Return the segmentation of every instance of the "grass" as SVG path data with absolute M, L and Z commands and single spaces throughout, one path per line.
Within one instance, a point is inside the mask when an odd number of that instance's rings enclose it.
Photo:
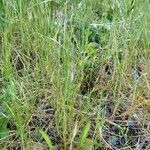
M 150 69 L 149 65 L 150 61 L 150 4 L 149 0 L 118 0 L 114 1 L 102 0 L 67 0 L 32 0 L 28 1 L 18 0 L 0 0 L 0 90 L 0 149 L 21 149 L 25 150 L 36 149 L 62 149 L 66 150 L 103 149 L 149 149 L 150 144 L 149 141 L 150 136 L 148 124 L 150 120 L 149 110 L 150 102 Z

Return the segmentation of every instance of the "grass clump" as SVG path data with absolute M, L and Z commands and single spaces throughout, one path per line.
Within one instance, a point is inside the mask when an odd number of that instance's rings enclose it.
M 120 149 L 124 148 L 129 149 L 149 149 L 149 125 L 150 118 L 149 114 L 150 86 L 150 34 L 149 0 L 124 0 L 118 1 L 98 0 L 83 0 L 79 1 L 51 0 L 32 0 L 28 1 L 18 0 L 10 1 L 0 0 L 0 7 L 0 90 L 0 149 L 22 149 L 26 150 L 35 149 L 71 149 Z

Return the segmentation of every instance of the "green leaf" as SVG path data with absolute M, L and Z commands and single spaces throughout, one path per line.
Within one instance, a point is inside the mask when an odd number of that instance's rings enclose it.
M 5 101 L 6 102 L 12 100 L 14 100 L 16 97 L 16 90 L 15 86 L 13 82 L 10 83 L 12 84 L 7 85 L 6 90 L 5 88 L 2 96 L 2 101 L 4 102 Z
M 9 129 L 8 131 L 7 127 L 2 127 L 4 128 L 0 128 L 0 139 L 6 139 L 9 135 Z
M 49 147 L 49 150 L 54 150 L 54 147 L 51 141 L 49 135 L 48 137 L 47 133 L 41 130 L 39 130 L 39 132 L 41 135 L 45 140 Z
M 9 133 L 9 131 L 7 127 L 8 120 L 6 118 L 2 117 L 0 119 L 0 139 L 4 139 L 8 137 Z
M 78 144 L 80 148 L 84 146 L 88 133 L 90 129 L 91 124 L 89 121 L 89 124 L 88 122 L 81 133 L 81 134 L 79 138 Z
M 94 56 L 97 55 L 97 51 L 99 48 L 99 44 L 95 43 L 96 42 L 93 42 L 89 43 L 86 47 L 86 52 L 87 52 L 89 56 L 94 55 Z

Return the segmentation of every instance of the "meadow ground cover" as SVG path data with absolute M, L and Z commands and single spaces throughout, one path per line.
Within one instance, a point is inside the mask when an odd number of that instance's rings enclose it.
M 45 150 L 49 149 L 74 150 L 94 150 L 125 149 L 146 150 L 150 149 L 150 14 L 150 0 L 47 0 L 0 0 L 0 149 L 7 150 Z

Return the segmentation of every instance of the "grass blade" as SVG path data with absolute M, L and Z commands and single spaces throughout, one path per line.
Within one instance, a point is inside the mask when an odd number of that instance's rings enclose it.
M 78 143 L 79 147 L 83 147 L 87 136 L 90 129 L 91 124 L 89 123 L 91 122 L 87 123 L 82 132 L 81 133 Z
M 54 147 L 51 141 L 49 135 L 48 137 L 47 133 L 41 130 L 39 130 L 39 132 L 44 139 L 48 145 L 49 146 L 49 150 L 54 150 Z

